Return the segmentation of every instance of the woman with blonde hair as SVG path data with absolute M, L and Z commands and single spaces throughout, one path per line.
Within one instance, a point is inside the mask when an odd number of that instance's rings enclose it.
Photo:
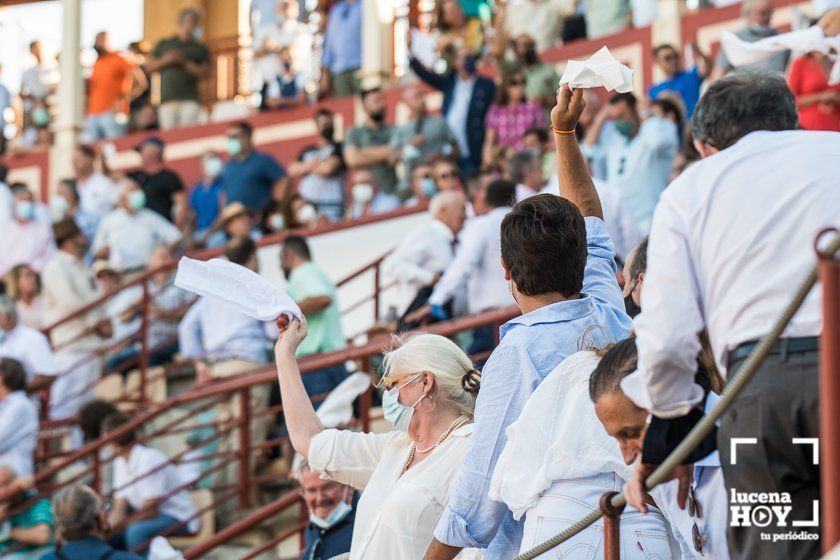
M 402 339 L 397 347 L 384 355 L 384 374 L 377 386 L 384 387 L 383 408 L 385 418 L 396 428 L 388 433 L 361 433 L 348 430 L 326 429 L 322 426 L 306 393 L 295 357 L 295 351 L 307 333 L 307 322 L 294 319 L 282 333 L 274 349 L 286 422 L 293 447 L 306 458 L 312 470 L 362 491 L 357 510 L 350 555 L 351 560 L 366 558 L 421 559 L 433 538 L 434 528 L 450 496 L 469 444 L 473 426 L 473 413 L 480 377 L 467 355 L 452 341 L 439 335 L 419 334 Z M 465 551 L 459 558 L 470 556 Z

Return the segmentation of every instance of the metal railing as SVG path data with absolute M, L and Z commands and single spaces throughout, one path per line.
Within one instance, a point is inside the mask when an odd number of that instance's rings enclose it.
M 664 482 L 714 427 L 717 420 L 725 413 L 768 355 L 790 321 L 801 306 L 821 275 L 824 282 L 824 327 L 821 348 L 821 429 L 825 430 L 822 444 L 823 464 L 832 464 L 827 457 L 840 461 L 840 435 L 836 431 L 836 416 L 829 414 L 836 403 L 840 401 L 840 316 L 840 233 L 821 249 L 816 248 L 819 262 L 810 269 L 787 306 L 768 332 L 753 349 L 736 373 L 729 379 L 715 407 L 701 419 L 667 458 L 645 481 L 645 487 L 649 490 Z M 618 519 L 626 503 L 623 493 L 608 493 L 603 496 L 599 509 L 595 509 L 565 530 L 539 545 L 517 556 L 515 560 L 531 560 L 551 550 L 590 526 L 603 516 L 607 519 L 605 526 L 605 560 L 619 560 L 620 548 L 617 543 L 619 533 Z M 823 479 L 823 509 L 826 513 L 826 532 L 823 536 L 823 550 L 827 551 L 840 541 L 840 477 L 824 467 L 820 472 Z M 817 237 L 817 243 L 828 230 L 823 232 Z

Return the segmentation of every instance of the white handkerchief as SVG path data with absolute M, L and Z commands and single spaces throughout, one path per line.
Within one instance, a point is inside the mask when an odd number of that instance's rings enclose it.
M 738 67 L 763 61 L 779 51 L 790 50 L 803 53 L 816 51 L 828 54 L 832 44 L 837 42 L 836 38 L 826 38 L 821 28 L 817 26 L 813 26 L 806 29 L 788 32 L 765 38 L 751 43 L 737 37 L 734 33 L 726 31 L 721 34 L 721 45 L 727 58 L 733 66 Z
M 175 285 L 185 290 L 207 297 L 215 298 L 232 306 L 244 314 L 261 321 L 273 321 L 285 314 L 301 319 L 302 314 L 297 304 L 286 294 L 276 286 L 252 270 L 222 259 L 203 261 L 182 257 L 179 262 L 175 281 Z
M 569 60 L 560 80 L 560 85 L 569 84 L 570 89 L 603 87 L 610 91 L 614 90 L 620 93 L 630 92 L 633 88 L 632 83 L 633 71 L 625 65 L 619 62 L 612 56 L 607 47 L 603 47 L 585 61 Z

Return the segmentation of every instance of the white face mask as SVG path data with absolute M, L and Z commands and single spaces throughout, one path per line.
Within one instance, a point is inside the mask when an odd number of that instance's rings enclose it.
M 355 201 L 360 204 L 364 204 L 370 201 L 373 197 L 374 191 L 373 186 L 368 183 L 357 183 L 352 188 L 352 195 Z
M 348 514 L 352 511 L 352 505 L 346 502 L 346 494 L 347 490 L 345 488 L 345 494 L 341 501 L 336 506 L 328 515 L 326 518 L 321 518 L 311 511 L 309 516 L 310 522 L 322 529 L 327 530 L 331 528 L 346 518 Z
M 218 177 L 222 170 L 223 166 L 222 160 L 217 157 L 210 157 L 203 160 L 203 168 L 205 175 L 209 178 L 214 178 Z
M 307 204 L 300 207 L 297 213 L 297 217 L 298 221 L 304 224 L 313 224 L 316 220 L 318 215 L 316 209 L 311 204 Z
M 63 219 L 66 215 L 69 205 L 68 201 L 64 197 L 56 196 L 52 198 L 50 205 L 51 215 L 55 221 L 59 221 Z
M 284 227 L 285 223 L 284 218 L 282 214 L 273 214 L 269 219 L 269 226 L 275 231 L 281 231 Z

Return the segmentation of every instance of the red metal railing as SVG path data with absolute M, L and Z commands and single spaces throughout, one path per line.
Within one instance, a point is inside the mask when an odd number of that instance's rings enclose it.
M 830 466 L 840 464 L 840 432 L 837 425 L 837 417 L 840 400 L 840 253 L 828 254 L 818 251 L 820 280 L 822 286 L 823 308 L 823 329 L 820 347 L 820 435 L 821 493 L 821 509 L 823 513 L 823 523 L 821 524 L 823 552 L 827 553 L 840 542 L 840 478 Z

